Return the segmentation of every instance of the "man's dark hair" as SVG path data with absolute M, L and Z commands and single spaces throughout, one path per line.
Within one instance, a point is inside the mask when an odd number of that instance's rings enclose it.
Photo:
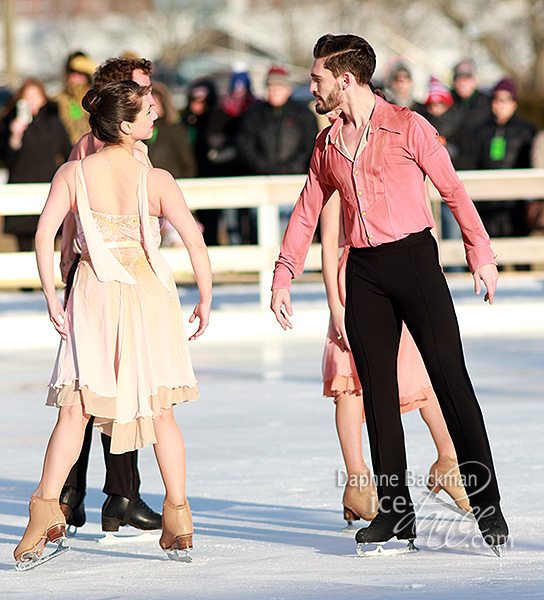
M 152 62 L 143 58 L 110 58 L 100 65 L 96 70 L 93 77 L 93 83 L 92 87 L 96 89 L 101 87 L 106 84 L 113 82 L 132 80 L 134 70 L 140 70 L 145 74 L 150 76 L 152 71 Z
M 117 143 L 121 140 L 120 125 L 123 121 L 134 122 L 142 107 L 142 99 L 149 91 L 149 86 L 143 87 L 130 80 L 109 83 L 97 89 L 93 88 L 88 91 L 82 101 L 83 108 L 90 113 L 89 122 L 93 135 L 98 139 L 106 143 Z
M 344 72 L 351 72 L 359 85 L 369 84 L 376 68 L 376 58 L 374 50 L 366 40 L 361 37 L 351 34 L 336 35 L 327 34 L 319 38 L 314 47 L 313 54 L 315 59 L 325 58 L 324 65 L 337 79 Z

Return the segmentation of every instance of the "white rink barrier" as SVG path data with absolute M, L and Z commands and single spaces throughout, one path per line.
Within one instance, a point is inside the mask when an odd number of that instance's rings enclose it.
M 261 308 L 268 308 L 273 266 L 278 254 L 280 238 L 280 207 L 292 206 L 304 184 L 305 176 L 295 175 L 178 180 L 179 184 L 191 209 L 255 208 L 257 212 L 258 244 L 249 246 L 218 246 L 209 248 L 213 272 L 217 274 L 259 273 Z M 511 170 L 463 171 L 458 173 L 474 201 L 523 199 L 535 200 L 544 198 L 544 168 Z M 0 189 L 0 215 L 40 214 L 49 189 L 49 184 L 1 184 Z M 493 240 L 493 247 L 500 263 L 504 265 L 521 264 L 544 265 L 544 237 L 531 236 L 524 238 L 501 238 Z M 34 253 L 5 252 L 0 254 L 0 288 L 39 287 L 39 281 Z M 178 248 L 166 248 L 162 251 L 171 265 L 177 281 L 187 281 L 192 270 L 186 250 Z M 460 240 L 441 240 L 441 261 L 444 266 L 465 265 L 464 250 Z M 305 266 L 308 270 L 321 271 L 320 246 L 313 244 Z M 441 199 L 433 186 L 429 183 L 429 192 L 435 217 L 439 215 Z M 55 276 L 58 285 L 62 286 L 57 255 Z

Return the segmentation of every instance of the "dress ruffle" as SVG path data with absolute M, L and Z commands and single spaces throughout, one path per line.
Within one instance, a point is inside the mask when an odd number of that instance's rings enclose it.
M 404 323 L 400 339 L 397 369 L 400 401 L 400 412 L 405 413 L 425 406 L 436 397 L 422 359 L 415 343 Z M 362 388 L 351 352 L 342 349 L 338 344 L 332 320 L 330 320 L 322 361 L 323 389 L 323 396 L 334 398 L 335 403 L 342 395 L 350 394 L 362 397 Z M 345 304 L 345 270 L 349 248 L 345 247 L 339 262 L 339 291 L 342 304 Z
M 86 386 L 79 387 L 79 382 L 75 381 L 72 385 L 64 385 L 59 388 L 50 386 L 46 404 L 54 407 L 69 406 L 81 404 L 85 413 L 94 416 L 94 426 L 102 432 L 112 437 L 110 452 L 116 455 L 131 450 L 139 449 L 156 442 L 153 420 L 165 410 L 171 409 L 174 405 L 197 400 L 200 396 L 197 386 L 190 387 L 183 386 L 172 389 L 160 385 L 155 393 L 149 396 L 148 400 L 153 415 L 139 417 L 127 423 L 121 423 L 116 420 L 118 399 L 114 397 L 104 397 L 92 391 Z

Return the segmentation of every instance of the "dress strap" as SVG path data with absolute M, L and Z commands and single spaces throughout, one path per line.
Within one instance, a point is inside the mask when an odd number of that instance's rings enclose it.
M 83 232 L 91 260 L 92 267 L 99 281 L 104 282 L 116 281 L 129 284 L 136 284 L 136 281 L 119 262 L 108 249 L 103 239 L 98 230 L 90 209 L 88 194 L 80 160 L 76 163 L 76 201 Z
M 144 247 L 150 264 L 157 277 L 172 295 L 175 290 L 172 278 L 171 277 L 172 269 L 160 252 L 153 238 L 150 225 L 147 186 L 147 175 L 151 167 L 145 167 L 141 170 L 138 188 L 138 208 L 140 219 L 140 223 Z

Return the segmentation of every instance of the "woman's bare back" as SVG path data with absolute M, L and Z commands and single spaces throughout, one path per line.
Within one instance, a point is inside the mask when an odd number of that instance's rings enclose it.
M 138 215 L 138 203 L 137 192 L 142 170 L 147 167 L 126 151 L 120 148 L 110 148 L 106 147 L 98 152 L 83 159 L 82 164 L 82 171 L 88 195 L 91 211 L 107 214 L 126 215 Z M 150 204 L 149 209 L 151 216 L 159 216 L 158 212 Z

